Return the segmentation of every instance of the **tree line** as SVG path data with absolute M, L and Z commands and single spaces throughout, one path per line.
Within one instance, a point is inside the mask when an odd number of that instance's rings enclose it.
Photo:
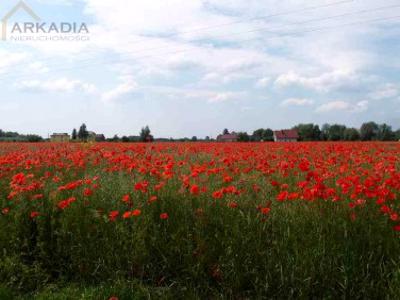
M 359 128 L 349 127 L 339 124 L 325 124 L 321 127 L 317 124 L 310 123 L 297 125 L 291 128 L 298 131 L 300 141 L 400 141 L 400 129 L 394 131 L 391 126 L 384 123 L 379 125 L 375 122 L 366 122 Z M 138 135 L 124 136 L 120 137 L 117 135 L 111 138 L 105 138 L 104 135 L 96 135 L 96 141 L 119 142 L 150 142 L 154 141 L 163 142 L 180 142 L 215 141 L 208 136 L 204 140 L 194 136 L 191 138 L 180 138 L 176 139 L 170 138 L 164 138 L 154 139 L 149 126 L 144 126 Z M 265 129 L 261 128 L 256 130 L 251 134 L 244 132 L 237 132 L 239 142 L 270 142 L 274 141 L 273 129 L 267 128 Z M 33 134 L 23 135 L 16 132 L 7 132 L 0 129 L 0 141 L 21 142 L 41 142 L 45 140 L 40 136 Z M 77 131 L 74 127 L 71 137 L 72 141 L 87 141 L 89 137 L 89 132 L 86 125 L 82 124 Z M 224 129 L 223 134 L 229 133 L 229 129 Z
M 101 142 L 106 142 L 104 141 L 111 142 L 152 142 L 154 139 L 151 133 L 149 126 L 144 126 L 141 130 L 138 136 L 122 136 L 121 138 L 117 135 L 115 135 L 111 138 L 107 138 L 107 140 L 103 134 L 98 134 L 94 137 L 96 141 Z M 87 129 L 85 122 L 78 129 L 74 128 L 71 135 L 71 140 L 74 141 L 87 142 L 89 138 L 90 133 Z
M 20 134 L 17 132 L 4 131 L 0 129 L 0 141 L 17 142 L 39 142 L 43 141 L 43 138 L 41 136 L 33 134 L 28 134 L 26 135 Z
M 300 141 L 396 141 L 400 140 L 400 129 L 394 131 L 391 126 L 384 123 L 382 124 L 378 124 L 374 122 L 366 122 L 359 128 L 349 127 L 339 124 L 324 124 L 320 129 L 319 125 L 311 123 L 303 124 L 299 124 L 293 127 L 298 132 Z M 246 132 L 237 132 L 238 137 L 238 141 L 245 142 L 273 141 L 274 139 L 272 129 L 266 128 L 268 129 L 257 129 L 250 135 Z M 224 129 L 223 134 L 229 133 L 228 129 Z
M 391 126 L 384 123 L 382 124 L 378 124 L 374 122 L 367 122 L 362 124 L 360 128 L 349 127 L 339 124 L 324 124 L 320 129 L 318 125 L 312 124 L 300 124 L 292 128 L 297 130 L 301 141 L 395 141 L 400 140 L 400 130 L 394 131 Z

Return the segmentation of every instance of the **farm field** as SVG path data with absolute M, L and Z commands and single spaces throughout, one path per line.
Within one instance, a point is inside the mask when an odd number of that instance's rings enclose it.
M 0 143 L 0 298 L 77 299 L 239 299 L 272 298 L 276 299 L 345 298 L 395 299 L 400 297 L 400 143 L 314 143 L 176 143 L 132 144 L 116 143 L 82 144 L 74 143 L 56 144 L 48 143 L 34 144 Z

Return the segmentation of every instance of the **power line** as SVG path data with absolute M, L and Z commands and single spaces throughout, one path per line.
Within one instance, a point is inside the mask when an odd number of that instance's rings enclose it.
M 299 22 L 294 22 L 273 28 L 272 29 L 277 29 L 286 27 L 294 25 L 303 25 L 309 23 L 321 21 L 325 21 L 334 19 L 341 18 L 348 16 L 368 13 L 372 12 L 376 12 L 380 10 L 391 9 L 400 7 L 400 5 L 392 5 L 388 6 L 385 6 L 371 9 L 367 9 L 354 12 L 320 18 L 313 19 Z M 248 33 L 256 32 L 260 32 L 262 31 L 275 34 L 280 32 L 276 31 L 271 31 L 270 27 L 266 29 L 267 28 L 259 28 L 237 33 L 234 33 L 229 35 L 215 36 L 210 38 L 219 38 L 217 37 L 223 38 L 227 36 L 233 36 L 240 35 Z M 144 52 L 148 52 L 152 50 L 161 50 L 165 47 L 160 48 L 158 45 L 158 47 L 146 48 L 133 51 L 129 51 L 122 54 L 122 55 L 135 54 L 139 54 Z M 77 63 L 87 63 L 95 61 L 91 59 L 87 60 L 78 61 Z M 57 67 L 58 65 L 53 66 L 51 67 Z M 201 41 L 201 39 L 197 40 L 197 41 Z M 59 65 L 62 66 L 64 65 Z
M 317 18 L 309 20 L 296 22 L 292 22 L 284 25 L 273 28 L 271 29 L 278 29 L 284 27 L 296 25 L 302 25 L 314 22 L 331 20 L 345 17 L 354 15 L 358 15 L 367 13 L 376 12 L 382 10 L 390 9 L 395 8 L 399 8 L 400 4 L 396 4 L 398 5 L 394 5 L 362 10 L 354 12 L 346 13 L 341 14 L 332 16 Z M 229 36 L 233 36 L 240 35 L 248 33 L 257 32 L 278 33 L 277 31 L 270 31 L 271 28 L 268 28 L 263 27 L 255 29 L 254 29 L 237 33 L 229 34 Z M 209 37 L 212 38 L 221 38 L 225 36 L 223 35 Z
M 205 31 L 213 29 L 246 22 L 282 16 L 294 14 L 307 11 L 311 11 L 319 9 L 327 8 L 339 5 L 355 2 L 355 0 L 343 0 L 341 1 L 333 2 L 321 5 L 310 6 L 304 8 L 293 10 L 266 15 L 249 18 L 231 22 L 218 24 L 185 31 L 172 33 L 168 35 L 165 35 L 160 38 L 164 39 L 174 37 L 190 33 Z M 142 42 L 147 42 L 149 38 L 155 38 L 150 36 L 145 38 L 134 40 L 130 45 L 138 44 Z M 109 48 L 103 47 L 98 48 L 92 52 L 98 52 L 98 50 L 109 50 Z M 52 59 L 48 60 L 42 60 L 41 62 L 51 61 Z M 143 50 L 148 50 L 147 48 Z
M 162 37 L 170 38 L 175 36 L 184 35 L 184 34 L 198 32 L 232 25 L 251 21 L 264 19 L 277 17 L 282 16 L 289 15 L 301 12 L 310 11 L 334 6 L 353 2 L 356 0 L 344 0 L 342 1 L 334 2 L 322 5 L 313 6 L 307 7 L 300 9 L 283 12 L 279 13 L 260 16 L 250 18 L 242 20 L 215 25 L 203 27 L 202 28 L 185 31 L 170 34 Z
M 379 18 L 361 21 L 353 22 L 349 23 L 323 27 L 311 28 L 307 30 L 290 32 L 284 35 L 280 36 L 270 37 L 263 40 L 268 40 L 277 39 L 285 37 L 296 36 L 307 33 L 323 31 L 333 29 L 349 26 L 364 24 L 381 22 L 384 21 L 399 19 L 400 15 L 396 16 L 383 18 Z M 104 64 L 115 63 L 121 63 L 125 62 L 134 61 L 138 59 L 145 58 L 156 57 L 162 55 L 162 56 L 197 51 L 201 49 L 196 48 L 194 49 L 188 49 L 163 53 L 156 55 L 148 55 L 135 57 L 127 59 L 120 59 L 112 61 L 107 61 L 103 62 Z M 71 68 L 53 69 L 50 71 L 65 71 L 79 69 L 87 67 L 95 66 L 99 63 L 95 64 L 89 64 L 72 67 Z M 251 38 L 249 39 L 242 40 L 239 42 L 244 42 L 256 40 L 260 38 Z M 0 80 L 10 79 L 11 77 L 6 78 L 2 77 Z M 20 79 L 28 76 L 23 76 L 19 78 L 17 77 L 13 79 Z

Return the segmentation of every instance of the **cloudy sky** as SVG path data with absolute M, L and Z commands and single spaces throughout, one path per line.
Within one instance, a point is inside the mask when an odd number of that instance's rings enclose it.
M 84 121 L 90 130 L 108 135 L 136 135 L 142 126 L 148 124 L 156 137 L 215 136 L 224 128 L 250 132 L 258 128 L 280 129 L 290 127 L 300 122 L 329 123 L 337 122 L 356 127 L 368 120 L 390 123 L 396 130 L 400 126 L 400 2 L 396 0 L 358 0 L 350 1 L 328 0 L 195 0 L 27 0 L 26 2 L 44 22 L 87 22 L 90 41 L 57 42 L 51 41 L 26 42 L 0 41 L 0 129 L 27 133 L 37 133 L 45 136 L 53 132 L 70 132 Z M 0 4 L 0 16 L 5 15 L 19 1 L 3 0 Z M 26 13 L 20 12 L 9 21 L 27 22 L 31 21 Z

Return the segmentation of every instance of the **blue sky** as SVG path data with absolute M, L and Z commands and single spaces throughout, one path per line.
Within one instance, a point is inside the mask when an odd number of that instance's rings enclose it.
M 89 129 L 108 136 L 137 134 L 142 126 L 148 124 L 156 137 L 215 136 L 224 128 L 251 132 L 258 128 L 287 128 L 301 122 L 328 123 L 343 123 L 350 126 L 359 126 L 362 122 L 372 120 L 389 123 L 396 129 L 400 127 L 400 37 L 400 5 L 399 1 L 279 0 L 151 0 L 147 1 L 105 0 L 31 0 L 26 2 L 44 22 L 87 22 L 90 32 L 90 42 L 0 42 L 0 129 L 27 133 L 36 133 L 46 136 L 54 132 L 70 132 L 84 121 Z M 5 15 L 18 1 L 5 0 L 0 3 L 0 16 Z M 18 13 L 11 22 L 31 21 L 25 13 Z

